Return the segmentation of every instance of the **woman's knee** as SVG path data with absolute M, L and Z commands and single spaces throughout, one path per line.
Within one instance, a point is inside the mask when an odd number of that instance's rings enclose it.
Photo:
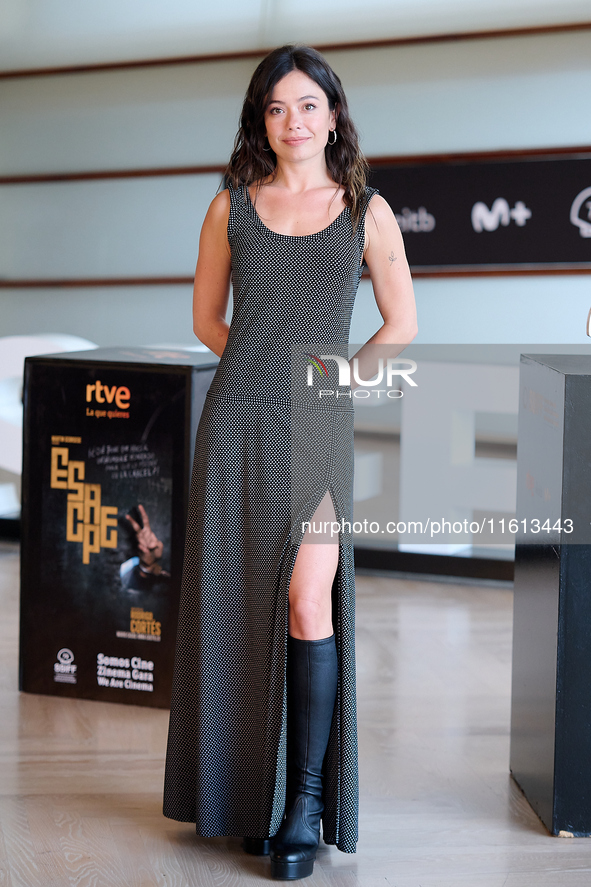
M 299 619 L 306 620 L 315 619 L 328 608 L 330 607 L 330 593 L 311 590 L 303 591 L 299 593 L 297 589 L 291 589 L 289 596 L 289 603 L 290 609 Z
M 289 610 L 290 628 L 295 630 L 298 636 L 310 639 L 317 637 L 323 637 L 331 633 L 332 605 L 332 591 L 334 571 L 331 569 L 309 573 L 305 571 L 301 571 L 293 575 L 289 591 Z
M 332 632 L 332 604 L 330 594 L 321 596 L 290 594 L 289 605 L 289 630 L 291 635 L 304 639 L 314 639 L 329 636 Z

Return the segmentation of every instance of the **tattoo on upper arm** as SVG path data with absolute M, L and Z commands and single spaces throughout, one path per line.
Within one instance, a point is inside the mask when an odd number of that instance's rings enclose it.
M 390 254 L 388 257 L 391 267 L 393 264 L 397 259 L 397 257 L 395 256 L 393 251 L 392 250 Z

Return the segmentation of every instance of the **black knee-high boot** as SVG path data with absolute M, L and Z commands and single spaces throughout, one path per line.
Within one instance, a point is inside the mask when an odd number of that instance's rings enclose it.
M 337 657 L 334 633 L 329 638 L 307 641 L 288 637 L 287 682 L 287 799 L 285 817 L 276 835 L 271 842 L 271 871 L 274 878 L 287 880 L 303 878 L 311 874 L 319 842 L 320 821 L 323 810 L 322 785 L 322 766 L 328 742 L 337 691 Z

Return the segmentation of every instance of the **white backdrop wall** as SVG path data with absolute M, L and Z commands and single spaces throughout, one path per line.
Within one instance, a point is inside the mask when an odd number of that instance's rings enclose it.
M 79 0 L 0 0 L 0 55 L 2 67 L 8 69 L 99 62 L 249 50 L 296 41 L 318 44 L 335 44 L 341 42 L 379 40 L 389 38 L 551 25 L 587 21 L 589 17 L 588 0 L 464 0 L 338 0 L 221 0 L 215 3 L 204 0 L 134 0 L 104 0 L 100 3 L 80 5 Z
M 334 52 L 326 54 L 343 81 L 367 156 L 591 145 L 588 97 L 591 92 L 591 31 L 580 32 Z M 0 175 L 224 164 L 231 149 L 244 89 L 258 59 L 250 59 L 0 81 Z M 85 181 L 0 187 L 0 278 L 38 278 L 164 275 L 190 276 L 194 271 L 199 225 L 220 179 L 215 175 Z M 582 342 L 591 291 L 591 276 L 544 276 L 416 280 L 421 342 Z M 0 289 L 0 335 L 58 330 L 84 336 L 102 344 L 147 344 L 158 340 L 191 341 L 190 287 L 129 287 L 115 289 Z M 380 325 L 369 283 L 363 281 L 355 311 L 351 341 L 364 341 Z M 117 322 L 107 319 L 115 307 Z
M 332 52 L 325 53 L 342 80 L 368 156 L 497 149 L 590 145 L 591 127 L 588 111 L 591 82 L 591 30 L 576 32 Z M 259 59 L 238 60 L 6 80 L 0 82 L 0 174 L 193 165 L 225 164 L 231 147 L 247 82 Z

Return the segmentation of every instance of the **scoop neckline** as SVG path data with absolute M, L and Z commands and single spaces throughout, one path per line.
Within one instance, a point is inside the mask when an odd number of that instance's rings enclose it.
M 333 228 L 342 218 L 346 212 L 350 208 L 346 205 L 336 218 L 327 226 L 319 231 L 304 235 L 293 235 L 285 234 L 274 231 L 266 226 L 259 215 L 252 201 L 250 194 L 249 187 L 244 185 L 247 197 L 247 203 L 252 213 L 256 223 L 266 232 L 276 237 L 284 239 L 303 240 L 321 237 Z

